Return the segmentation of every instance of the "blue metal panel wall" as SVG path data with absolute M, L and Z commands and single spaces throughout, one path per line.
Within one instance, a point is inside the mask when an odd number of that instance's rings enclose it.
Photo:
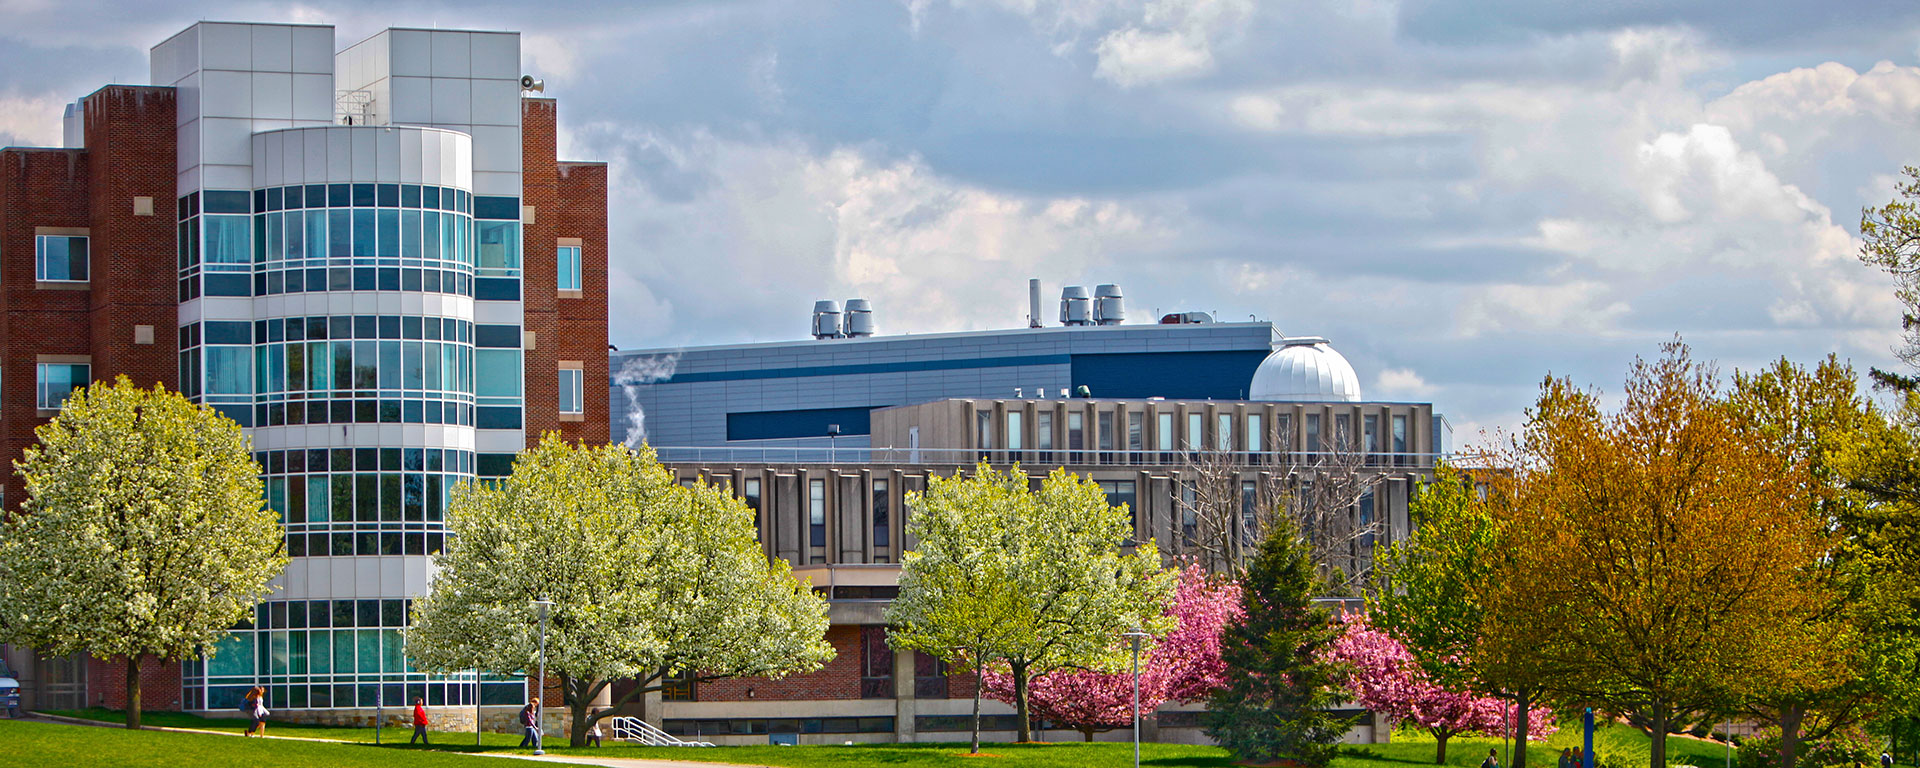
M 1264 350 L 1253 351 L 1183 352 L 1156 352 L 1072 355 L 1071 376 L 1073 387 L 1086 386 L 1096 398 L 1146 398 L 1243 400 L 1255 370 L 1268 353 Z

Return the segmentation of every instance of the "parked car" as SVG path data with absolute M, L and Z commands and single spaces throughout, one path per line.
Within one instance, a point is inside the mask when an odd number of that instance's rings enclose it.
M 17 718 L 22 716 L 20 690 L 18 682 L 3 660 L 0 660 L 0 710 L 4 710 L 6 717 Z

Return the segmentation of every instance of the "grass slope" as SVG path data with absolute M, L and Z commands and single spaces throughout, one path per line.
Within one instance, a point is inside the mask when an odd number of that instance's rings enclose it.
M 283 740 L 245 739 L 219 735 L 175 733 L 36 723 L 0 719 L 0 767 L 88 766 L 102 768 L 172 768 L 178 766 L 270 766 L 277 768 L 484 768 L 468 756 L 448 753 L 378 749 L 363 746 Z

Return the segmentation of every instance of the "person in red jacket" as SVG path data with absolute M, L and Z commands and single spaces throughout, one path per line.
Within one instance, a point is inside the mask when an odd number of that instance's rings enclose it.
M 429 723 L 425 708 L 423 699 L 416 697 L 414 704 L 413 719 L 414 733 L 408 744 L 413 744 L 416 738 L 423 745 L 430 745 L 427 728 Z

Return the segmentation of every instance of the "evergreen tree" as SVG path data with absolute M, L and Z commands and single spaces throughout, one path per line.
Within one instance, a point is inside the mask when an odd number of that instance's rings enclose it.
M 1337 682 L 1337 667 L 1323 657 L 1340 632 L 1327 611 L 1313 604 L 1314 571 L 1308 548 L 1291 523 L 1282 516 L 1264 542 L 1242 581 L 1243 617 L 1224 631 L 1222 654 L 1227 666 L 1227 686 L 1214 692 L 1204 721 L 1208 734 L 1243 762 L 1261 763 L 1284 760 L 1303 766 L 1324 766 L 1331 762 L 1351 720 L 1332 716 L 1328 709 L 1346 698 Z

